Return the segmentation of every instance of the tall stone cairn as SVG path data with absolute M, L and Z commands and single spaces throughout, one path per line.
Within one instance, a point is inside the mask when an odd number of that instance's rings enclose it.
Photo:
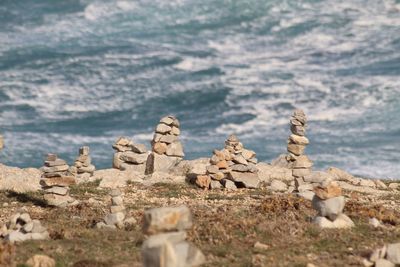
M 226 141 L 224 149 L 220 150 L 214 150 L 213 155 L 210 159 L 210 164 L 207 168 L 207 174 L 197 176 L 196 184 L 200 187 L 206 189 L 212 188 L 211 189 L 224 187 L 228 189 L 236 189 L 237 187 L 250 188 L 258 188 L 260 181 L 257 173 L 258 173 L 256 153 L 251 150 L 245 149 L 243 145 L 235 135 L 230 135 Z
M 90 154 L 90 149 L 88 146 L 84 146 L 79 149 L 79 154 L 75 161 L 74 166 L 70 167 L 70 172 L 74 174 L 79 180 L 86 180 L 92 176 L 93 176 L 94 172 L 96 169 L 94 165 L 92 164 Z
M 180 133 L 180 123 L 178 119 L 173 116 L 166 116 L 161 119 L 158 124 L 155 130 L 155 133 L 151 142 L 152 148 L 152 152 L 149 156 L 147 163 L 146 170 L 146 174 L 151 174 L 156 171 L 162 171 L 164 172 L 169 170 L 182 160 L 184 156 L 183 146 L 179 139 Z
M 286 158 L 289 163 L 290 168 L 292 168 L 292 174 L 295 179 L 295 183 L 296 187 L 304 183 L 304 177 L 310 174 L 312 170 L 313 162 L 304 154 L 306 146 L 309 144 L 309 139 L 304 135 L 306 134 L 307 120 L 305 113 L 301 109 L 296 109 L 293 114 L 290 121 L 290 127 L 292 134 L 289 136 L 287 150 L 289 153 Z
M 113 148 L 115 151 L 113 159 L 113 168 L 119 169 L 123 171 L 128 170 L 137 172 L 144 173 L 146 166 L 146 161 L 148 157 L 148 152 L 146 146 L 142 144 L 136 144 L 131 140 L 125 137 L 119 137 L 114 144 Z
M 354 226 L 353 221 L 347 216 L 343 212 L 345 205 L 345 199 L 342 195 L 342 190 L 338 183 L 330 179 L 326 179 L 318 185 L 314 187 L 314 192 L 315 194 L 312 200 L 312 205 L 314 209 L 318 212 L 317 217 L 314 218 L 314 223 L 323 228 L 349 228 Z
M 64 207 L 70 205 L 77 204 L 76 200 L 69 196 L 69 186 L 76 183 L 75 177 L 69 172 L 69 167 L 65 160 L 58 158 L 56 154 L 48 154 L 45 160 L 44 165 L 41 169 L 43 172 L 40 183 L 45 193 L 44 198 L 50 206 Z
M 157 208 L 145 211 L 143 222 L 144 220 L 143 230 L 144 234 L 149 236 L 144 242 L 142 246 L 142 259 L 144 267 L 152 267 L 156 266 L 171 267 L 189 267 L 202 265 L 205 261 L 205 256 L 199 249 L 192 244 L 186 241 L 187 236 L 186 231 L 192 227 L 192 217 L 189 208 L 185 206 L 179 206 L 177 207 L 171 207 Z

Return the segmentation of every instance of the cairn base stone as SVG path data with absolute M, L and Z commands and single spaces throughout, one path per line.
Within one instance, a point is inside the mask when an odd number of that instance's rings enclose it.
M 178 157 L 172 157 L 165 155 L 160 155 L 156 153 L 152 152 L 147 158 L 145 174 L 151 174 L 155 172 L 167 172 L 177 165 L 181 160 L 182 162 L 182 158 Z
M 328 219 L 324 217 L 318 216 L 314 219 L 314 223 L 318 226 L 322 228 L 349 228 L 354 227 L 354 223 L 347 215 L 343 214 L 339 214 L 336 218 L 335 220 L 331 221 Z
M 318 216 L 328 217 L 331 221 L 333 221 L 341 214 L 344 208 L 345 204 L 345 199 L 343 196 L 337 197 L 332 198 L 325 200 L 320 199 L 318 196 L 314 196 L 312 203 L 313 208 L 318 211 Z
M 240 184 L 244 186 L 242 187 L 249 188 L 259 188 L 260 184 L 260 180 L 257 174 L 253 173 L 249 173 L 237 172 L 233 171 L 229 173 L 229 179 L 230 179 L 236 183 L 234 184 Z

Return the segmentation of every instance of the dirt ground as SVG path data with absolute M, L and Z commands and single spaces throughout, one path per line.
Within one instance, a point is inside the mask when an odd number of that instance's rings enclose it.
M 305 266 L 309 263 L 319 266 L 362 266 L 361 260 L 374 249 L 386 243 L 400 242 L 400 214 L 396 209 L 399 205 L 400 199 L 397 192 L 384 196 L 376 197 L 350 192 L 345 192 L 349 198 L 344 212 L 354 220 L 356 227 L 350 230 L 321 230 L 310 222 L 315 213 L 309 201 L 287 194 L 272 194 L 265 189 L 250 190 L 244 189 L 230 192 L 218 190 L 204 192 L 190 185 L 168 184 L 157 184 L 151 187 L 146 187 L 140 184 L 130 184 L 123 189 L 125 202 L 129 215 L 136 219 L 137 223 L 122 230 L 100 230 L 93 227 L 106 215 L 110 201 L 108 191 L 97 187 L 97 182 L 76 186 L 71 189 L 71 195 L 81 201 L 80 205 L 63 209 L 47 207 L 43 201 L 41 193 L 18 194 L 9 192 L 0 192 L 0 225 L 23 206 L 28 210 L 32 218 L 41 220 L 48 229 L 52 239 L 45 241 L 31 241 L 11 246 L 4 244 L 0 245 L 0 266 L 23 266 L 27 259 L 36 254 L 48 255 L 56 260 L 58 266 L 90 267 L 99 266 L 141 266 L 140 247 L 145 238 L 141 231 L 142 217 L 144 209 L 163 206 L 185 204 L 193 211 L 194 227 L 189 232 L 189 240 L 195 244 L 203 251 L 207 258 L 206 266 Z M 374 228 L 368 224 L 368 217 L 376 217 L 384 222 L 384 227 Z M 255 246 L 258 241 L 264 245 Z

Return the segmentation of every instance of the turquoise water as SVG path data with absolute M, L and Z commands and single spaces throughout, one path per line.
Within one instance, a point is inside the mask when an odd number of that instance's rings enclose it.
M 159 119 L 166 114 L 175 114 L 181 121 L 185 151 L 189 159 L 211 155 L 213 148 L 222 147 L 224 139 L 231 133 L 236 133 L 247 147 L 255 150 L 261 160 L 269 161 L 285 152 L 289 116 L 295 107 L 304 109 L 309 117 L 309 137 L 311 141 L 307 151 L 319 170 L 333 165 L 354 173 L 371 177 L 400 178 L 400 1 L 351 0 L 347 1 L 210 0 L 100 1 L 2 0 L 0 4 L 0 131 L 5 137 L 7 146 L 1 153 L 0 161 L 15 166 L 40 166 L 47 151 L 57 153 L 72 163 L 80 145 L 90 145 L 94 162 L 98 168 L 110 167 L 113 152 L 111 145 L 118 136 L 125 135 L 149 146 L 153 130 Z

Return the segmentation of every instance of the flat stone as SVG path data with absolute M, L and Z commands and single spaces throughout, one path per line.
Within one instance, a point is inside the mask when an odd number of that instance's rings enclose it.
M 68 194 L 69 190 L 69 189 L 70 188 L 66 187 L 52 186 L 54 187 L 46 188 L 45 191 L 46 193 L 50 193 L 59 195 L 63 196 Z
M 222 181 L 221 179 L 221 182 L 225 189 L 234 190 L 238 189 L 237 188 L 237 187 L 233 181 L 227 179 L 223 179 Z
M 219 161 L 216 165 L 219 169 L 228 169 L 229 167 L 229 166 L 226 160 L 221 160 L 223 161 Z
M 246 188 L 259 188 L 260 184 L 260 180 L 257 174 L 250 173 L 246 173 L 231 171 L 228 175 L 228 179 L 229 179 L 235 182 L 235 184 L 239 183 L 241 185 Z
M 289 137 L 289 142 L 295 144 L 301 145 L 305 145 L 305 146 L 309 144 L 309 140 L 305 136 L 301 136 L 293 134 L 292 133 Z
M 164 117 L 160 120 L 160 124 L 161 123 L 168 125 L 173 125 L 174 121 L 174 118 L 172 117 L 166 116 L 168 117 Z
M 48 232 L 46 231 L 45 231 L 41 233 L 30 233 L 30 239 L 35 240 L 46 240 L 50 239 L 50 236 Z
M 83 166 L 78 169 L 78 173 L 93 173 L 96 169 L 94 165 L 90 165 L 88 166 Z
M 369 187 L 376 188 L 376 185 L 374 181 L 373 180 L 365 179 L 360 179 L 360 186 L 364 186 Z
M 210 185 L 210 189 L 221 189 L 222 187 L 222 185 L 219 181 L 215 180 L 211 180 Z
M 160 142 L 160 140 L 163 135 L 158 133 L 155 133 L 153 137 L 153 142 Z
M 315 193 L 311 191 L 303 191 L 301 192 L 296 193 L 296 195 L 307 200 L 312 201 L 313 197 L 314 199 Z
M 397 243 L 393 244 L 389 244 L 387 247 L 387 257 L 386 255 L 387 260 L 388 260 L 395 264 L 400 264 L 400 243 Z
M 182 142 L 176 141 L 167 146 L 166 155 L 170 156 L 179 157 L 184 157 L 185 153 L 184 155 L 183 147 L 181 143 Z
M 324 200 L 332 198 L 341 196 L 342 194 L 342 190 L 338 183 L 336 182 L 331 182 L 325 187 L 319 186 L 315 187 L 313 191 L 314 191 L 317 196 L 321 199 Z
M 165 134 L 170 132 L 172 128 L 169 126 L 163 123 L 161 123 L 157 125 L 156 129 L 156 133 Z
M 169 117 L 173 119 L 173 121 L 172 125 L 179 128 L 180 127 L 180 123 L 178 119 L 173 116 L 171 116 Z
M 279 180 L 272 180 L 271 184 L 267 188 L 272 191 L 279 192 L 283 192 L 287 190 L 288 188 L 288 186 L 283 182 Z
M 145 145 L 143 144 L 137 144 L 133 143 L 131 146 L 133 152 L 141 154 L 143 154 L 147 152 L 147 149 Z
M 287 147 L 287 151 L 294 154 L 294 155 L 299 156 L 303 154 L 305 149 L 305 146 L 304 145 L 292 144 L 294 143 L 289 143 Z
M 232 160 L 234 162 L 239 164 L 248 165 L 248 163 L 246 159 L 241 155 L 235 155 Z
M 180 135 L 180 129 L 177 127 L 173 126 L 171 130 L 171 134 L 178 136 Z
M 306 131 L 305 128 L 306 127 L 301 126 L 291 125 L 291 129 L 290 127 L 292 133 L 299 136 L 305 136 Z
M 339 228 L 344 229 L 354 227 L 354 224 L 350 218 L 344 214 L 340 214 L 334 221 L 331 221 L 324 217 L 317 217 L 314 219 L 314 223 L 318 225 L 319 227 L 324 228 Z
M 132 145 L 133 142 L 128 138 L 126 137 L 120 137 L 116 140 L 115 145 L 123 146 L 127 146 L 127 147 Z
M 210 175 L 212 179 L 219 181 L 225 178 L 226 175 L 222 172 L 217 172 L 216 174 L 212 174 Z
M 110 211 L 112 214 L 119 213 L 120 213 L 120 212 L 125 214 L 126 212 L 126 208 L 122 205 L 118 205 L 116 206 L 114 205 L 110 207 Z
M 256 153 L 255 152 L 251 150 L 243 149 L 242 151 L 242 155 L 246 160 L 250 160 L 250 159 L 255 157 L 256 155 Z
M 207 173 L 211 174 L 215 174 L 219 172 L 219 168 L 215 165 L 210 165 L 206 167 Z
M 300 192 L 309 191 L 313 191 L 314 186 L 311 184 L 306 184 L 308 183 L 300 185 L 297 187 L 297 191 Z
M 165 142 L 163 143 L 170 144 L 176 142 L 180 141 L 179 140 L 177 136 L 176 135 L 168 134 L 167 135 L 163 135 L 160 139 L 160 142 Z
M 208 189 L 210 186 L 211 180 L 210 176 L 206 175 L 198 175 L 196 178 L 195 182 L 197 186 L 201 187 L 199 188 Z
M 293 169 L 292 174 L 295 177 L 304 177 L 310 174 L 311 173 L 311 169 L 301 168 L 303 169 Z
M 17 231 L 14 231 L 12 232 L 6 236 L 5 237 L 4 239 L 10 242 L 10 243 L 21 242 L 25 241 L 29 239 L 29 236 L 21 232 Z
M 310 174 L 303 176 L 304 181 L 310 183 L 320 183 L 328 179 L 333 181 L 334 179 L 335 181 L 335 177 L 330 174 L 326 172 L 318 171 L 314 171 L 316 172 L 311 172 Z
M 45 161 L 45 166 L 50 167 L 58 166 L 67 165 L 66 161 L 61 159 L 56 159 L 53 161 Z
M 121 212 L 119 212 L 115 213 L 109 214 L 105 216 L 104 220 L 107 225 L 115 225 L 121 222 L 125 219 L 125 213 Z
M 250 171 L 250 167 L 247 165 L 239 164 L 235 164 L 231 166 L 232 171 L 243 172 L 248 172 Z
M 135 164 L 142 164 L 146 162 L 148 155 L 146 154 L 140 154 L 132 152 L 124 152 L 120 157 L 122 161 Z
M 300 155 L 302 156 L 297 157 L 293 164 L 293 168 L 311 168 L 313 166 L 313 162 L 305 155 Z
M 158 154 L 162 155 L 166 153 L 167 149 L 167 144 L 165 143 L 157 142 L 155 143 L 154 143 L 153 147 L 153 151 L 157 153 Z
M 314 196 L 312 203 L 313 208 L 318 211 L 318 216 L 328 217 L 331 221 L 335 220 L 339 214 L 341 214 L 344 208 L 345 204 L 345 200 L 343 196 L 336 197 L 325 200 L 320 199 L 318 196 Z
M 67 171 L 69 168 L 69 166 L 67 165 L 59 165 L 61 166 L 46 167 L 42 167 L 42 171 L 46 173 L 50 173 L 59 172 Z
M 146 164 L 140 164 L 126 163 L 122 163 L 120 167 L 120 170 L 126 172 L 134 174 L 132 175 L 139 174 L 144 174 L 146 169 Z
M 187 230 L 192 227 L 192 218 L 191 213 L 188 207 L 182 205 L 183 206 L 157 208 L 146 210 L 144 214 L 144 220 L 143 229 L 144 233 L 149 234 L 154 234 L 162 232 L 171 231 L 178 231 Z
M 47 154 L 45 161 L 53 161 L 57 160 L 57 156 L 58 155 L 54 154 L 48 153 L 50 154 Z
M 187 237 L 187 235 L 185 231 L 179 231 L 177 232 L 163 233 L 150 236 L 148 239 L 143 242 L 142 249 L 152 248 L 157 247 L 166 243 L 167 242 L 173 244 L 178 243 L 184 241 Z
M 74 202 L 75 202 L 75 199 L 74 199 L 68 195 L 47 194 L 46 194 L 45 193 L 44 198 L 48 205 L 52 206 L 61 207 L 65 207 Z

